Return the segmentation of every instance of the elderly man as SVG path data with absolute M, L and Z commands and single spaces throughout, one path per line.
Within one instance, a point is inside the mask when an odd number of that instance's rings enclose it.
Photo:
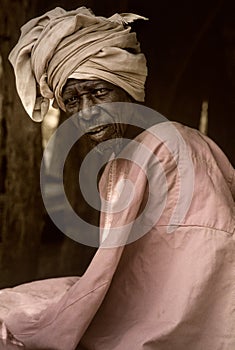
M 234 170 L 222 152 L 212 141 L 195 130 L 178 124 L 156 119 L 156 125 L 151 121 L 147 122 L 148 128 L 140 120 L 152 119 L 152 113 L 141 105 L 132 102 L 144 102 L 144 84 L 147 73 L 145 60 L 135 36 L 128 23 L 142 17 L 131 14 L 115 15 L 109 18 L 97 17 L 85 8 L 67 12 L 58 8 L 32 20 L 23 27 L 20 40 L 9 56 L 15 70 L 17 89 L 26 110 L 32 119 L 40 122 L 46 113 L 51 99 L 62 108 L 91 144 L 99 154 L 109 149 L 108 160 L 99 182 L 99 189 L 101 200 L 100 223 L 100 245 L 85 274 L 80 278 L 74 277 L 35 282 L 2 291 L 0 298 L 1 306 L 5 301 L 5 308 L 0 308 L 2 344 L 11 344 L 11 348 L 72 350 L 76 348 L 102 350 L 158 349 L 191 350 L 233 350 L 235 346 L 235 282 L 234 201 L 235 191 Z M 90 233 L 88 229 L 82 236 L 88 237 Z M 124 139 L 132 140 L 125 144 Z

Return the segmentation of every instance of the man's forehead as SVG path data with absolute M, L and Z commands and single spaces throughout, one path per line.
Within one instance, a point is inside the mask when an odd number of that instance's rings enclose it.
M 114 85 L 110 83 L 100 79 L 94 80 L 86 80 L 72 79 L 68 79 L 63 89 L 63 92 L 74 88 L 75 87 L 79 89 L 90 88 L 97 87 L 95 86 L 101 85 L 112 88 L 116 87 Z

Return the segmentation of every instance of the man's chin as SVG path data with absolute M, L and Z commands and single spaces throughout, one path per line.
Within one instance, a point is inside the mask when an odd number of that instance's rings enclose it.
M 110 155 L 113 153 L 118 154 L 121 150 L 123 147 L 123 142 L 122 138 L 118 137 L 113 137 L 105 139 L 105 138 L 100 141 L 95 140 L 90 137 L 90 135 L 87 135 L 88 141 L 92 149 L 102 155 L 107 156 L 107 154 L 111 154 Z

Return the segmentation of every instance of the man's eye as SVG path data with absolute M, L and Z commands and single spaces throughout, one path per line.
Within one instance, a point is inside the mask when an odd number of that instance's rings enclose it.
M 106 95 L 110 90 L 106 88 L 98 88 L 100 89 L 95 89 L 93 93 L 95 96 L 96 97 L 101 97 Z
M 77 96 L 72 96 L 72 97 L 65 99 L 64 102 L 65 105 L 70 104 L 71 104 L 78 101 L 79 99 L 79 97 Z

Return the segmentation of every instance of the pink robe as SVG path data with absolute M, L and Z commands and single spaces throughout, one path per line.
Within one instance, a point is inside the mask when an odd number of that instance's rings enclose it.
M 13 296 L 21 286 L 0 292 L 0 305 L 7 304 L 8 308 L 5 313 L 0 309 L 2 343 L 10 342 L 13 349 L 27 349 L 74 350 L 79 343 L 78 349 L 95 350 L 235 350 L 235 243 L 234 239 L 235 223 L 234 201 L 235 195 L 235 171 L 221 150 L 209 139 L 197 131 L 177 123 L 173 123 L 184 139 L 191 162 L 181 163 L 178 156 L 181 150 L 179 137 L 172 135 L 170 147 L 163 140 L 155 138 L 149 131 L 145 131 L 135 139 L 148 150 L 142 167 L 124 158 L 128 153 L 122 152 L 123 159 L 112 160 L 107 166 L 100 181 L 100 193 L 102 198 L 107 200 L 101 212 L 100 223 L 102 244 L 82 278 L 74 277 L 62 279 L 33 282 L 24 289 L 29 292 L 38 282 L 38 289 L 33 295 L 41 296 L 45 303 L 39 304 L 19 290 L 17 297 L 25 302 L 11 308 L 9 293 Z M 134 184 L 134 194 L 128 191 L 129 187 L 120 187 L 124 178 Z M 6 330 L 20 343 L 25 346 L 14 345 L 6 334 Z M 164 135 L 169 123 L 157 125 L 158 130 Z M 58 288 L 49 292 L 46 287 L 48 284 L 55 285 L 58 280 Z M 188 171 L 186 166 L 193 167 L 192 177 Z M 151 197 L 149 210 L 144 210 Z M 127 202 L 128 206 L 123 206 L 123 201 Z

